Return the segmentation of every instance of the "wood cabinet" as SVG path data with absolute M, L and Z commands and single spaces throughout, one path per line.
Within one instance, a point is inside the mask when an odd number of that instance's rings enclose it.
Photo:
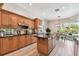
M 36 18 L 34 20 L 34 27 L 37 28 L 38 28 L 39 24 L 40 26 L 42 22 L 40 19 Z
M 34 28 L 34 21 L 32 20 L 30 21 L 29 21 L 28 25 L 29 23 L 29 28 Z
M 23 47 L 32 43 L 36 41 L 37 40 L 33 38 L 32 39 L 30 35 L 22 35 L 24 36 L 19 35 L 21 36 L 7 37 L 3 38 L 5 37 L 1 38 L 0 39 L 0 55 L 2 55 L 6 53 L 10 52 Z M 24 23 L 30 27 L 30 28 L 34 28 L 34 21 L 30 20 L 30 19 L 17 14 L 7 11 L 2 9 L 1 11 L 0 9 L 0 27 L 4 28 L 2 27 L 8 28 L 9 27 L 13 28 L 17 28 L 18 24 L 20 23 Z
M 7 53 L 11 51 L 13 51 L 17 49 L 18 49 L 18 41 L 17 37 L 12 37 L 10 38 L 0 38 L 0 55 L 6 54 Z
M 31 44 L 32 42 L 31 36 L 29 35 L 27 35 L 27 45 Z
M 24 47 L 25 46 L 26 46 L 35 42 L 37 40 L 33 40 L 33 37 L 32 39 L 30 35 L 24 35 L 20 36 L 10 37 L 0 38 L 0 55 L 4 55 L 5 54 L 16 50 Z
M 17 15 L 10 13 L 8 13 L 8 22 L 9 26 L 14 27 L 12 28 L 17 28 L 18 24 L 19 15 L 18 17 Z
M 7 11 L 1 11 L 1 21 L 2 25 L 0 26 L 9 27 L 14 27 L 12 28 L 17 27 L 17 24 L 18 16 L 14 14 L 6 12 Z
M 8 21 L 9 23 L 8 18 L 8 13 L 4 11 L 1 12 L 2 17 L 1 15 L 2 26 L 8 26 Z
M 0 41 L 0 55 L 4 54 L 9 52 L 9 39 L 7 38 L 1 38 Z
M 46 38 L 45 40 L 40 38 L 40 39 L 37 40 L 37 49 L 39 53 L 46 55 L 48 55 L 48 40 Z
M 1 18 L 1 10 L 0 13 L 0 27 L 2 22 L 1 21 L 2 16 Z
M 0 19 L 1 23 L 0 21 L 1 26 L 4 26 L 7 27 L 5 26 L 10 27 L 16 28 L 17 27 L 19 23 L 24 23 L 24 24 L 29 26 L 30 28 L 34 28 L 34 21 L 26 17 L 13 13 L 2 9 L 1 11 L 0 9 Z
M 19 36 L 19 44 L 20 42 L 19 46 L 20 48 L 25 46 L 25 40 L 24 36 Z
M 9 50 L 12 51 L 18 49 L 19 42 L 18 44 L 19 39 L 16 37 L 13 37 L 9 38 Z
M 0 9 L 2 9 L 3 5 L 3 3 L 0 3 Z
M 43 55 L 50 55 L 48 54 L 52 51 L 53 47 L 52 42 L 53 44 L 52 40 L 54 39 L 52 39 L 41 37 L 37 37 L 37 47 L 38 53 L 39 53 Z
M 23 17 L 19 17 L 18 21 L 18 25 L 19 23 L 22 24 L 24 23 L 24 21 Z

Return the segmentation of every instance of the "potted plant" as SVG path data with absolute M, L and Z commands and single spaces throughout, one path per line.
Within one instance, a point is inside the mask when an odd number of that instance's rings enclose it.
M 51 30 L 48 28 L 46 28 L 46 35 L 50 35 Z

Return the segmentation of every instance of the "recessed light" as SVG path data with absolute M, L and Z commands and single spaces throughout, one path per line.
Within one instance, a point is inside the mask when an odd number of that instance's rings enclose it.
M 62 9 L 66 8 L 64 7 L 63 5 Z
M 32 6 L 32 3 L 29 3 L 29 6 Z

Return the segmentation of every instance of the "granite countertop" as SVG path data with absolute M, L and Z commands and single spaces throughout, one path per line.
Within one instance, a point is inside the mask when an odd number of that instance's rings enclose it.
M 53 36 L 49 35 L 51 36 L 43 35 L 36 35 L 37 38 L 47 39 Z
M 0 36 L 0 38 L 7 38 L 11 37 L 22 36 L 29 35 L 27 34 L 20 34 L 18 35 L 12 35 Z M 31 35 L 32 35 L 32 34 L 31 33 Z

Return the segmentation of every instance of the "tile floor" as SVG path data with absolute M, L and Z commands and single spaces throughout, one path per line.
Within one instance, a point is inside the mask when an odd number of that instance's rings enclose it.
M 23 48 L 18 50 L 5 55 L 6 56 L 38 56 L 37 47 L 37 43 L 33 43 L 35 44 L 32 44 Z

